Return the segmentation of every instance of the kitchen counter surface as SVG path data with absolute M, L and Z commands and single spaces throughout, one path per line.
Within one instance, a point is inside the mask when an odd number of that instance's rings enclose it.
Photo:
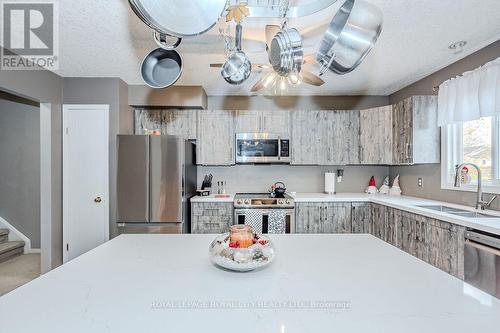
M 190 197 L 190 202 L 233 202 L 234 200 L 234 195 L 236 194 L 228 193 L 228 197 L 216 197 L 216 195 L 212 194 L 208 196 L 195 196 L 191 198 Z
M 208 246 L 215 235 L 151 235 L 122 235 L 25 285 L 0 298 L 0 320 L 3 332 L 121 332 L 213 332 L 233 330 L 244 333 L 258 332 L 295 333 L 331 331 L 331 332 L 442 333 L 496 332 L 500 321 L 500 301 L 370 235 L 271 235 L 277 251 L 277 258 L 268 268 L 247 273 L 237 273 L 219 269 L 210 263 L 208 257 Z
M 422 205 L 442 205 L 470 211 L 477 211 L 471 207 L 438 201 L 406 196 L 394 196 L 375 194 L 367 194 L 343 193 L 332 195 L 321 193 L 298 193 L 293 196 L 296 203 L 307 202 L 370 202 L 380 204 L 402 210 L 444 221 L 459 225 L 476 229 L 500 235 L 500 212 L 491 210 L 481 211 L 481 213 L 497 216 L 494 218 L 474 218 L 464 217 L 442 212 L 420 207 Z
M 333 195 L 322 193 L 295 193 L 291 192 L 290 195 L 294 198 L 296 203 L 313 202 L 372 202 L 403 210 L 463 226 L 477 229 L 495 234 L 500 235 L 500 212 L 491 210 L 481 211 L 481 213 L 497 216 L 499 218 L 475 218 L 463 217 L 420 207 L 417 207 L 421 205 L 442 205 L 470 211 L 476 211 L 474 208 L 462 205 L 407 196 L 393 196 L 376 194 L 356 193 L 341 193 Z M 205 197 L 195 197 L 191 198 L 191 202 L 233 202 L 234 198 L 234 194 L 230 194 L 230 198 L 217 198 L 213 195 Z

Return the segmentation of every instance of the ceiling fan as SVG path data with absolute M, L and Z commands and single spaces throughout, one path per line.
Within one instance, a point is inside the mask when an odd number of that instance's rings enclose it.
M 303 55 L 302 38 L 297 29 L 287 27 L 285 22 L 281 27 L 277 25 L 266 25 L 266 50 L 269 57 L 269 64 L 254 65 L 264 69 L 272 69 L 267 73 L 251 88 L 251 92 L 256 92 L 266 88 L 274 86 L 276 90 L 286 90 L 288 85 L 297 85 L 302 82 L 314 86 L 320 86 L 325 83 L 320 77 L 303 68 L 304 65 L 312 64 L 316 63 L 314 55 Z
M 308 65 L 316 63 L 314 55 L 310 55 L 304 56 L 303 52 L 301 36 L 297 30 L 293 28 L 287 28 L 285 23 L 282 27 L 278 25 L 266 25 L 266 50 L 269 60 L 269 64 L 252 64 L 252 70 L 260 71 L 267 70 L 268 72 L 252 87 L 251 91 L 256 92 L 268 87 L 274 87 L 278 90 L 285 91 L 288 85 L 297 85 L 303 82 L 315 86 L 320 86 L 325 83 L 320 77 L 303 68 L 303 65 Z M 216 68 L 221 68 L 223 63 L 212 63 L 209 67 Z

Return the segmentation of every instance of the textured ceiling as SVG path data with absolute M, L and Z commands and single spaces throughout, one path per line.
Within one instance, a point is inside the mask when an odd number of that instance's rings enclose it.
M 500 38 L 500 0 L 368 0 L 380 7 L 384 14 L 384 28 L 378 43 L 360 67 L 348 75 L 340 76 L 330 73 L 325 75 L 326 84 L 321 87 L 311 87 L 303 84 L 287 92 L 288 95 L 388 95 L 478 50 Z M 126 0 L 60 0 L 60 53 L 61 67 L 57 74 L 70 77 L 119 77 L 129 84 L 143 84 L 139 71 L 142 58 L 156 46 L 151 38 L 151 32 L 131 11 Z M 209 68 L 209 62 L 224 62 L 224 45 L 217 26 L 205 34 L 197 37 L 184 39 L 179 49 L 184 61 L 184 71 L 177 85 L 203 85 L 208 95 L 249 95 L 250 88 L 259 78 L 261 74 L 255 72 L 242 86 L 231 86 L 222 79 L 217 69 Z M 303 35 L 306 53 L 315 53 L 326 27 L 342 2 L 338 3 L 320 13 L 303 18 L 290 20 L 290 26 L 298 28 Z M 260 19 L 247 19 L 244 23 L 244 37 L 243 48 L 253 63 L 266 63 L 264 24 L 279 22 Z M 465 40 L 469 43 L 461 54 L 454 54 L 447 46 L 459 40 Z M 316 65 L 310 65 L 311 70 L 317 70 Z

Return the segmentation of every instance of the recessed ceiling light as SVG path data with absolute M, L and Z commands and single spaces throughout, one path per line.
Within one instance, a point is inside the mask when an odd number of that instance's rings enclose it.
M 467 45 L 467 41 L 458 41 L 448 46 L 449 49 L 453 51 L 454 51 L 455 54 L 461 53 L 466 45 Z

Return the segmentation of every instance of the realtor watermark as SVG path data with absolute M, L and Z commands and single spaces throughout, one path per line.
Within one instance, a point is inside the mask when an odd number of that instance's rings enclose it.
M 221 301 L 199 300 L 156 300 L 151 303 L 151 309 L 158 310 L 244 310 L 248 309 L 271 310 L 324 310 L 337 312 L 338 311 L 347 311 L 351 310 L 351 302 L 347 301 L 327 300 L 265 300 L 247 301 L 231 300 Z
M 59 38 L 58 5 L 56 1 L 39 1 L 35 0 L 29 1 L 14 1 L 0 0 L 1 8 L 0 16 L 2 19 L 1 30 L 2 51 L 0 55 L 0 70 L 39 70 L 42 68 L 49 70 L 55 70 L 59 69 Z

